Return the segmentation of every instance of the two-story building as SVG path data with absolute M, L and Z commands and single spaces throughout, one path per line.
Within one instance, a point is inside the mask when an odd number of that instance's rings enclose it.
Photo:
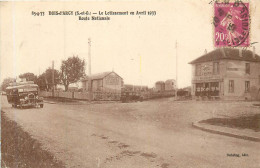
M 253 51 L 248 50 L 225 48 L 219 48 L 207 53 L 189 63 L 192 65 L 192 84 L 191 93 L 193 97 L 218 97 L 222 99 L 239 99 L 243 100 L 248 99 L 260 99 L 260 57 L 255 53 L 255 49 L 253 47 Z

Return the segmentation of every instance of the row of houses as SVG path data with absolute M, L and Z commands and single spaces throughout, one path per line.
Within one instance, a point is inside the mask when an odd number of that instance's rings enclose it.
M 154 90 L 158 92 L 169 91 L 175 90 L 176 88 L 176 81 L 173 79 L 169 79 L 164 82 L 165 81 L 158 81 L 155 83 L 155 87 Z
M 228 48 L 219 48 L 207 53 L 188 63 L 192 65 L 191 94 L 193 98 L 200 97 L 213 97 L 221 99 L 230 99 L 235 100 L 239 99 L 243 100 L 248 99 L 260 99 L 260 57 L 255 52 L 255 48 L 253 51 L 247 50 Z M 114 72 L 106 72 L 104 73 L 98 74 L 91 76 L 92 91 L 111 92 L 121 93 L 121 90 L 135 90 L 143 91 L 148 90 L 148 86 L 124 85 L 123 80 L 119 75 Z M 164 81 L 157 81 L 155 84 L 154 91 L 159 92 L 175 90 L 176 88 L 176 81 L 172 79 Z M 82 80 L 83 90 L 88 90 L 88 78 Z
M 113 72 L 105 72 L 97 74 L 92 75 L 81 80 L 82 84 L 82 88 L 83 92 L 89 92 L 87 91 L 95 92 L 108 93 L 106 92 L 115 93 L 119 93 L 119 95 L 122 91 L 127 92 L 146 92 L 149 90 L 148 86 L 140 85 L 138 85 L 124 84 L 123 79 L 122 77 L 117 74 L 118 73 L 111 71 Z M 166 82 L 160 81 L 156 82 L 153 90 L 157 92 L 170 91 L 172 91 L 176 89 L 176 82 L 173 78 L 169 80 L 164 81 Z
M 206 52 L 201 56 L 189 63 L 192 67 L 192 75 L 190 91 L 193 98 L 202 97 L 207 97 L 223 99 L 242 100 L 249 99 L 251 100 L 260 99 L 260 57 L 255 52 L 255 48 L 253 51 L 247 50 L 228 48 L 218 48 L 208 53 Z M 81 80 L 83 92 L 87 92 L 110 93 L 120 95 L 122 91 L 125 92 L 144 92 L 151 91 L 159 93 L 166 92 L 171 92 L 176 90 L 176 82 L 173 78 L 165 81 L 156 81 L 154 88 L 149 89 L 148 86 L 134 85 L 124 84 L 123 78 L 113 71 L 111 72 L 105 72 L 92 75 Z

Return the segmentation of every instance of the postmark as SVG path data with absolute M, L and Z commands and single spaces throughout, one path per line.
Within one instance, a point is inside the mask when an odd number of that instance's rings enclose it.
M 249 36 L 250 32 L 250 26 L 249 3 L 244 3 L 241 1 L 237 1 L 233 3 L 221 3 L 215 2 L 214 5 L 214 15 L 213 19 L 214 31 L 214 46 L 217 47 L 248 47 L 250 44 L 250 40 Z

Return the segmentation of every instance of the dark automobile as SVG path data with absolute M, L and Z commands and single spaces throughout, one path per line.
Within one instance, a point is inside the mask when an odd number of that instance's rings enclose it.
M 38 96 L 38 92 L 39 90 L 38 85 L 31 83 L 16 83 L 11 86 L 9 86 L 6 88 L 6 92 L 8 103 L 12 105 L 12 107 L 21 107 L 19 108 L 28 107 L 39 107 L 43 108 L 43 98 Z

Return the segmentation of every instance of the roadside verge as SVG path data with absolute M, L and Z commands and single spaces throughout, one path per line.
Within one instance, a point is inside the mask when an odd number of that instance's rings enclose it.
M 217 134 L 223 135 L 236 138 L 253 141 L 258 142 L 260 142 L 260 134 L 247 129 L 237 129 L 226 127 L 210 125 L 211 124 L 200 123 L 199 121 L 197 122 L 193 122 L 192 125 L 195 128 L 212 133 Z
M 1 109 L 1 167 L 5 168 L 14 167 L 25 168 L 29 167 L 46 168 L 61 168 L 65 167 L 63 163 L 55 158 L 51 153 L 47 151 L 42 149 L 41 145 L 38 141 L 34 139 L 26 132 L 15 122 L 9 119 L 4 115 L 4 111 Z

